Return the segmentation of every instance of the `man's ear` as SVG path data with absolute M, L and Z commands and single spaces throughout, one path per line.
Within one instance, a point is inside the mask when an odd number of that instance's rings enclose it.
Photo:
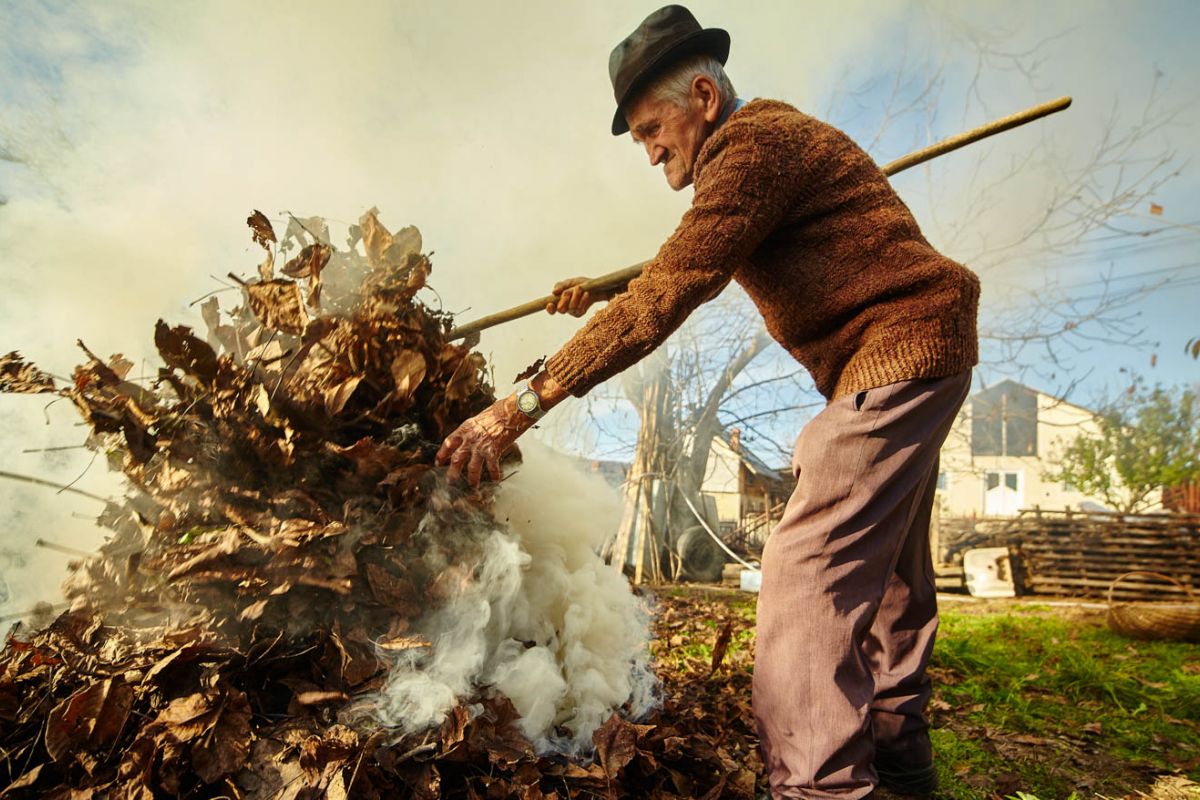
M 703 108 L 704 118 L 708 123 L 714 123 L 720 118 L 721 110 L 721 98 L 715 82 L 708 75 L 698 74 L 693 80 L 691 86 L 692 100 Z

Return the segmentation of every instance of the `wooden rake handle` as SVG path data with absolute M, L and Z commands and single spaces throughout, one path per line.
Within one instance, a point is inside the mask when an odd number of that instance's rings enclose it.
M 1028 123 L 1065 109 L 1071 105 L 1072 97 L 1065 96 L 1010 115 L 940 141 L 888 163 L 882 169 L 885 175 L 890 176 L 988 137 Z M 550 294 L 506 310 L 489 315 L 458 326 L 449 332 L 447 340 L 456 340 L 500 324 L 522 318 L 544 310 L 548 303 L 556 301 L 556 295 Z M 649 262 L 644 262 L 593 278 L 581 284 L 585 291 L 604 291 L 622 288 L 639 275 Z

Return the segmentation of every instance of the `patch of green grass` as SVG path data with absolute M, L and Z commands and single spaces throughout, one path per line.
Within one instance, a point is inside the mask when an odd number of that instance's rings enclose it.
M 1131 770 L 1170 770 L 1180 767 L 1179 754 L 1200 751 L 1200 660 L 1194 645 L 1164 642 L 1132 642 L 1108 631 L 1096 618 L 1064 617 L 1061 610 L 1026 605 L 1005 614 L 979 614 L 954 610 L 943 611 L 942 626 L 932 663 L 935 674 L 935 697 L 954 711 L 953 719 L 1002 736 L 1018 735 L 1035 744 L 1043 736 L 1046 750 L 1077 754 L 1082 761 L 1095 754 L 1127 762 Z M 1071 787 L 1055 776 L 1064 770 L 1054 770 L 1039 777 L 1031 764 L 1021 765 L 1022 790 L 1063 798 Z M 939 735 L 954 754 L 960 748 L 946 738 L 955 735 L 942 730 Z M 957 785 L 951 775 L 946 788 Z M 1191 778 L 1200 773 L 1193 764 Z
M 1025 758 L 1013 759 L 1000 755 L 988 740 L 959 733 L 949 728 L 936 728 L 930 732 L 936 755 L 939 789 L 937 796 L 940 800 L 989 800 L 997 796 L 998 791 L 1004 791 L 1008 800 L 1079 800 L 1076 776 L 1059 769 L 1055 759 Z
M 936 762 L 942 795 L 953 800 L 986 800 L 993 795 L 990 791 L 963 782 L 959 777 L 964 773 L 983 775 L 995 774 L 1003 769 L 1003 765 L 977 741 L 960 736 L 947 727 L 931 730 L 932 743 L 937 757 Z
M 1074 702 L 1093 701 L 1100 703 L 1105 713 L 1133 716 L 1149 711 L 1165 712 L 1176 718 L 1200 723 L 1200 655 L 1193 644 L 1166 642 L 1136 642 L 1117 636 L 1093 621 L 1068 620 L 1052 616 L 974 615 L 950 611 L 942 613 L 942 625 L 932 664 L 947 667 L 969 679 L 954 686 L 954 692 L 981 702 L 1003 700 L 1025 705 L 1047 692 Z

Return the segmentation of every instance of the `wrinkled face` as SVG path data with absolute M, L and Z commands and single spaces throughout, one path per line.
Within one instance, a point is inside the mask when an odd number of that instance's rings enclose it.
M 691 184 L 696 157 L 705 141 L 712 132 L 720 115 L 720 99 L 714 84 L 708 77 L 701 75 L 694 79 L 686 106 L 682 107 L 668 100 L 657 99 L 648 92 L 643 92 L 627 105 L 626 116 L 634 142 L 644 146 L 652 167 L 661 165 L 668 183 L 676 192 Z

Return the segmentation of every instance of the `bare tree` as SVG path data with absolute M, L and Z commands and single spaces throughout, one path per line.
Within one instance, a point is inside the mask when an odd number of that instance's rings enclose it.
M 814 389 L 796 386 L 802 371 L 780 350 L 775 358 L 762 357 L 775 347 L 761 326 L 756 310 L 732 293 L 694 315 L 667 345 L 622 375 L 621 381 L 599 389 L 592 401 L 607 404 L 619 396 L 631 405 L 637 416 L 639 434 L 632 452 L 627 489 L 628 503 L 623 524 L 608 552 L 621 565 L 630 553 L 635 580 L 687 576 L 711 580 L 723 560 L 704 526 L 715 529 L 715 521 L 704 518 L 701 488 L 708 474 L 713 443 L 734 422 L 748 431 L 751 439 L 757 418 L 782 414 L 819 402 Z M 778 386 L 791 387 L 781 393 Z

